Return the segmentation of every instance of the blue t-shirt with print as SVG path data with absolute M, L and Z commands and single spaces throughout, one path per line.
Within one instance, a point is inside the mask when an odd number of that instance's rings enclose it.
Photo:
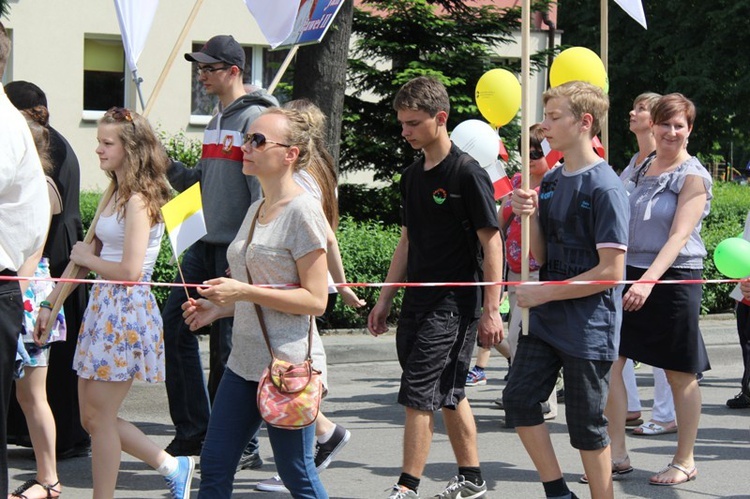
M 594 165 L 572 173 L 561 167 L 552 170 L 545 175 L 539 190 L 539 221 L 546 243 L 546 261 L 540 270 L 540 281 L 554 281 L 567 280 L 591 269 L 599 263 L 598 247 L 628 248 L 629 198 L 620 179 L 604 160 Z M 614 361 L 618 355 L 620 328 L 622 318 L 621 285 L 589 296 L 573 299 L 548 302 L 531 309 L 529 332 L 561 351 L 577 358 Z

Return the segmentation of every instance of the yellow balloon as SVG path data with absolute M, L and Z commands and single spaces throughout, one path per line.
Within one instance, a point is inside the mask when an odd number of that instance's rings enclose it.
M 492 69 L 484 74 L 477 82 L 475 96 L 476 103 L 482 115 L 493 127 L 498 128 L 512 121 L 519 111 L 521 103 L 521 87 L 516 75 L 504 69 Z
M 608 77 L 603 63 L 597 54 L 589 49 L 584 47 L 572 47 L 563 51 L 556 57 L 551 66 L 550 71 L 550 83 L 551 87 L 555 87 L 567 82 L 576 80 L 585 81 L 599 87 L 606 93 L 608 93 L 609 87 Z

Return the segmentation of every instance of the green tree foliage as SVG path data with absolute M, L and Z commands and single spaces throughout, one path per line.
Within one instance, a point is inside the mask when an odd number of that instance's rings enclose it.
M 356 38 L 354 54 L 349 63 L 349 88 L 355 91 L 346 98 L 340 164 L 343 171 L 374 169 L 378 180 L 389 180 L 413 160 L 417 154 L 400 137 L 400 128 L 390 104 L 399 87 L 411 78 L 427 74 L 436 77 L 448 87 L 452 108 L 448 126 L 450 130 L 458 123 L 471 118 L 482 119 L 474 100 L 475 85 L 483 73 L 496 66 L 490 62 L 495 48 L 512 40 L 512 31 L 520 28 L 520 7 L 501 9 L 493 5 L 478 6 L 472 2 L 413 0 L 367 0 L 354 12 L 353 33 Z M 517 123 L 502 128 L 501 134 L 507 143 L 514 143 L 518 134 Z M 547 0 L 534 3 L 537 10 L 547 8 Z M 520 64 L 504 68 L 520 72 Z M 534 61 L 543 61 L 544 54 L 537 54 Z
M 730 147 L 734 148 L 735 163 L 743 165 L 750 157 L 750 151 L 745 144 L 750 126 L 750 114 L 746 105 L 750 100 L 750 61 L 741 51 L 750 44 L 750 33 L 741 25 L 750 15 L 750 2 L 727 0 L 708 2 L 696 0 L 642 0 L 649 28 L 645 30 L 611 2 L 609 18 L 609 70 L 611 106 L 609 123 L 610 137 L 610 161 L 619 168 L 624 166 L 637 147 L 635 139 L 629 131 L 627 119 L 634 98 L 643 91 L 652 91 L 661 93 L 680 92 L 695 102 L 698 112 L 689 147 L 691 153 L 730 159 Z M 562 41 L 565 46 L 585 46 L 599 53 L 600 47 L 600 14 L 598 2 L 587 0 L 559 0 L 558 27 L 563 30 Z

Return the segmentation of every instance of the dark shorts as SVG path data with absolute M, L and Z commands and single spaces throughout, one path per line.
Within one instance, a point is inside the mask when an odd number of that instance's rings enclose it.
M 547 400 L 555 385 L 559 371 L 562 367 L 565 390 L 565 413 L 571 445 L 578 450 L 596 450 L 606 447 L 610 443 L 607 431 L 607 420 L 603 414 L 609 390 L 609 378 L 612 362 L 581 359 L 573 357 L 555 349 L 547 343 L 531 335 L 524 335 L 520 337 L 507 385 L 503 393 L 503 403 L 505 410 L 507 425 L 511 427 L 537 426 L 544 422 L 541 403 Z
M 427 411 L 434 411 L 445 407 L 453 409 L 465 398 L 465 383 L 472 359 L 477 330 L 478 319 L 444 311 L 434 311 L 425 313 L 401 313 L 396 334 L 396 342 L 398 358 L 403 371 L 398 398 L 399 403 L 410 408 Z

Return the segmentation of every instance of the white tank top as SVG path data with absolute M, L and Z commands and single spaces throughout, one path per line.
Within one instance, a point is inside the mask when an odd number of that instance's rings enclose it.
M 96 226 L 96 235 L 103 244 L 100 256 L 104 261 L 118 262 L 122 261 L 124 242 L 125 222 L 124 218 L 119 220 L 116 213 L 110 216 L 100 216 L 99 220 Z M 148 245 L 142 269 L 143 275 L 151 275 L 160 249 L 161 241 L 164 231 L 164 223 L 156 223 L 150 230 Z

